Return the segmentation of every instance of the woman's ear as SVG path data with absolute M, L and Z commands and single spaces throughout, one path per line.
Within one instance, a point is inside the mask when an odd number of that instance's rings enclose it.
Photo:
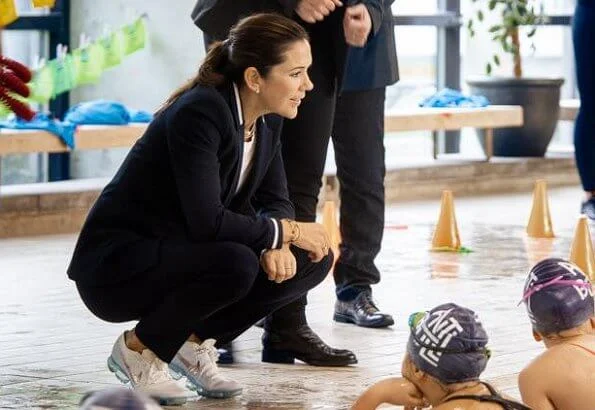
M 256 93 L 260 93 L 260 89 L 261 77 L 258 71 L 255 67 L 247 67 L 244 72 L 244 81 L 248 89 Z

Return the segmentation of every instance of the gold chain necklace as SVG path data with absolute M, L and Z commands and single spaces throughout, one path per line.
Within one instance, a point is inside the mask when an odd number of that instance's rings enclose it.
M 251 142 L 255 135 L 255 123 L 253 123 L 251 128 L 249 130 L 245 130 L 244 133 L 244 141 L 247 142 Z

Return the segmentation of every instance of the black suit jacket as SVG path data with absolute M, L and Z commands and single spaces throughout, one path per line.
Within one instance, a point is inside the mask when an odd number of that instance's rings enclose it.
M 394 33 L 393 17 L 391 7 L 394 0 L 384 0 L 384 12 L 382 18 L 382 22 L 379 29 L 375 35 L 370 37 L 366 44 L 363 48 L 353 47 L 349 47 L 347 53 L 347 60 L 344 78 L 342 88 L 345 91 L 353 91 L 368 90 L 385 87 L 394 83 L 399 80 L 399 75 Z
M 243 151 L 243 127 L 239 123 L 233 85 L 226 84 L 217 89 L 198 86 L 185 93 L 169 107 L 155 117 L 144 134 L 133 147 L 114 178 L 105 188 L 90 212 L 81 232 L 68 272 L 69 277 L 81 283 L 92 284 L 114 283 L 131 277 L 155 265 L 160 241 L 169 239 L 196 242 L 229 241 L 247 245 L 257 253 L 266 248 L 280 247 L 282 239 L 273 244 L 275 229 L 270 217 L 281 218 L 294 218 L 294 208 L 289 200 L 280 148 L 281 118 L 272 114 L 258 119 L 255 151 L 251 171 L 241 189 L 236 194 Z M 279 239 L 283 235 L 279 225 Z
M 342 82 L 345 68 L 348 47 L 345 41 L 343 27 L 343 18 L 345 7 L 339 7 L 321 22 L 310 24 L 301 20 L 294 11 L 299 0 L 198 0 L 191 14 L 194 23 L 212 40 L 222 40 L 228 37 L 229 29 L 243 17 L 260 12 L 278 12 L 297 21 L 303 25 L 309 33 L 311 42 L 319 42 L 328 46 L 328 53 L 334 54 L 334 58 L 326 61 L 334 61 L 334 67 L 330 67 L 335 73 L 339 86 Z M 370 14 L 372 22 L 372 35 L 376 34 L 381 27 L 384 13 L 383 0 L 343 0 L 344 5 L 353 5 L 359 3 L 365 4 Z M 313 64 L 319 64 L 315 60 Z

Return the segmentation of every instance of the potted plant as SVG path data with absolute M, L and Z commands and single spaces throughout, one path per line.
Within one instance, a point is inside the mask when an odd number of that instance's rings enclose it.
M 467 80 L 472 93 L 485 95 L 492 104 L 519 105 L 524 108 L 524 127 L 499 129 L 494 132 L 494 156 L 512 156 L 535 157 L 544 155 L 551 140 L 558 120 L 559 110 L 560 88 L 564 81 L 562 78 L 528 78 L 523 75 L 520 27 L 527 27 L 526 37 L 531 40 L 535 33 L 538 25 L 546 22 L 542 5 L 537 10 L 535 1 L 527 0 L 471 0 L 480 7 L 466 23 L 468 31 L 473 38 L 477 24 L 484 21 L 485 13 L 497 13 L 498 19 L 488 29 L 493 41 L 497 42 L 503 51 L 511 56 L 513 61 L 513 77 L 492 77 L 493 65 L 499 66 L 501 59 L 496 53 L 486 65 L 486 77 L 475 77 Z M 535 49 L 534 43 L 531 48 Z M 487 6 L 485 10 L 481 8 Z

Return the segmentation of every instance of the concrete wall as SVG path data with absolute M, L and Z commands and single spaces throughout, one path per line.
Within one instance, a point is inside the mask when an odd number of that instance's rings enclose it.
M 76 0 L 71 2 L 71 36 L 72 48 L 78 47 L 78 40 L 81 33 L 85 33 L 93 39 L 100 38 L 106 26 L 115 29 L 126 24 L 139 14 L 145 13 L 149 16 L 146 21 L 148 36 L 148 47 L 125 58 L 121 65 L 107 70 L 100 81 L 95 85 L 85 85 L 71 92 L 71 104 L 96 99 L 108 99 L 121 102 L 132 108 L 154 111 L 167 96 L 179 85 L 195 73 L 204 55 L 202 36 L 189 17 L 196 0 L 176 0 L 167 2 L 162 0 Z M 83 178 L 113 175 L 126 154 L 127 149 L 114 149 L 73 154 L 71 163 L 73 178 Z

